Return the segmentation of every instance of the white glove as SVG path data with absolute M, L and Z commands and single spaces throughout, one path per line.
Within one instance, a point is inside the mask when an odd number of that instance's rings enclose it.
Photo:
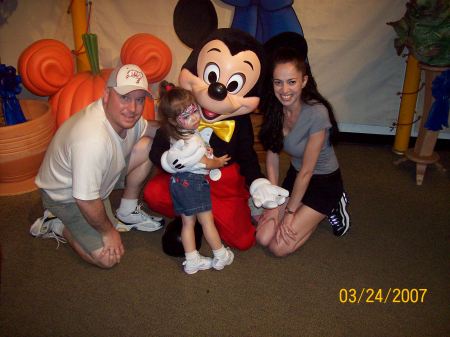
M 164 152 L 161 158 L 161 165 L 164 170 L 170 173 L 183 172 L 190 171 L 194 169 L 206 168 L 206 164 L 200 163 L 200 161 L 205 154 L 205 147 L 198 143 L 194 142 L 185 142 L 181 139 L 171 146 L 169 150 Z
M 249 190 L 252 197 L 254 203 L 256 207 L 262 207 L 271 209 L 283 204 L 289 195 L 288 191 L 276 185 L 272 185 L 268 179 L 264 178 L 258 178 L 252 182 Z

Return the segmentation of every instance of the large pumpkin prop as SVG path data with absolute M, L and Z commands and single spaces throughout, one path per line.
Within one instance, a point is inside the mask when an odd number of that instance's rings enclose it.
M 122 47 L 120 57 L 123 64 L 138 64 L 147 76 L 149 83 L 155 83 L 164 79 L 170 70 L 172 63 L 172 57 L 171 52 L 167 45 L 164 42 L 152 35 L 144 33 L 134 35 L 127 40 L 126 40 Z
M 23 51 L 18 60 L 18 70 L 22 78 L 22 82 L 28 90 L 39 96 L 50 96 L 54 94 L 66 84 L 72 78 L 74 71 L 74 61 L 70 50 L 66 45 L 59 41 L 52 39 L 43 39 L 35 42 Z
M 56 112 L 56 121 L 58 127 L 73 114 L 79 111 L 94 101 L 98 99 L 103 95 L 105 84 L 112 69 L 104 69 L 98 75 L 87 71 L 76 74 L 65 86 L 49 99 L 52 107 L 52 111 Z
M 98 55 L 96 45 L 96 36 L 87 33 L 87 41 L 95 40 L 93 46 L 86 47 L 91 65 L 91 71 L 81 72 L 74 75 L 74 65 L 73 56 L 67 46 L 57 40 L 45 39 L 37 41 L 24 50 L 19 58 L 18 65 L 19 72 L 23 79 L 24 86 L 31 92 L 39 96 L 49 96 L 49 101 L 56 118 L 58 127 L 72 115 L 103 95 L 105 84 L 112 69 L 99 69 Z M 126 40 L 122 48 L 120 57 L 122 64 L 132 63 L 141 67 L 146 75 L 149 83 L 156 83 L 163 79 L 170 70 L 172 62 L 171 52 L 167 45 L 158 38 L 150 34 L 140 33 L 133 36 Z M 155 120 L 154 103 L 153 99 L 147 98 L 143 117 L 148 120 Z

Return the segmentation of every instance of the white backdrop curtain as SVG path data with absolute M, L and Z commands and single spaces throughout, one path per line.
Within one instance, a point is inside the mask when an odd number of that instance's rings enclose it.
M 396 55 L 393 43 L 396 36 L 392 28 L 385 23 L 400 19 L 405 11 L 406 0 L 295 0 L 293 6 L 300 21 L 309 46 L 309 59 L 320 90 L 333 104 L 342 131 L 394 135 L 396 130 L 390 128 L 397 119 L 401 97 L 396 94 L 402 90 L 407 58 Z M 91 32 L 98 34 L 101 67 L 113 67 L 118 61 L 121 47 L 125 40 L 136 33 L 150 33 L 164 41 L 171 49 L 173 56 L 173 64 L 167 79 L 176 83 L 180 68 L 190 53 L 190 49 L 182 44 L 173 30 L 173 13 L 177 0 L 92 0 L 92 14 L 90 22 Z M 17 67 L 18 56 L 27 46 L 38 39 L 51 38 L 65 43 L 70 49 L 74 49 L 71 15 L 66 12 L 71 0 L 2 0 L 2 18 L 7 18 L 0 25 L 0 57 L 2 63 Z M 220 27 L 230 27 L 234 9 L 218 0 L 212 0 L 217 12 Z M 423 93 L 419 93 L 417 105 L 418 116 L 422 114 L 421 102 Z M 447 128 L 440 133 L 440 138 L 450 138 L 450 133 Z M 31 95 L 25 91 L 22 95 Z M 414 128 L 413 135 L 418 134 Z

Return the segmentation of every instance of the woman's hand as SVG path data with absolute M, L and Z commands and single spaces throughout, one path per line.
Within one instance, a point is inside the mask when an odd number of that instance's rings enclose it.
M 269 209 L 264 209 L 264 211 L 261 217 L 259 218 L 258 223 L 258 228 L 271 221 L 272 221 L 276 224 L 278 224 L 279 218 L 279 207 L 275 208 Z
M 297 234 L 292 225 L 293 220 L 295 216 L 295 212 L 291 213 L 285 212 L 277 233 L 276 237 L 276 241 L 279 245 L 282 239 L 286 244 L 290 244 L 289 240 L 296 240 L 296 236 Z

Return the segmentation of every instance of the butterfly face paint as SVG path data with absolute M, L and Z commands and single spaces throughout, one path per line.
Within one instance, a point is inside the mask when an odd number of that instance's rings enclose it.
M 188 130 L 195 130 L 198 128 L 200 121 L 200 109 L 198 105 L 193 103 L 192 103 L 177 116 L 177 122 L 183 129 Z

